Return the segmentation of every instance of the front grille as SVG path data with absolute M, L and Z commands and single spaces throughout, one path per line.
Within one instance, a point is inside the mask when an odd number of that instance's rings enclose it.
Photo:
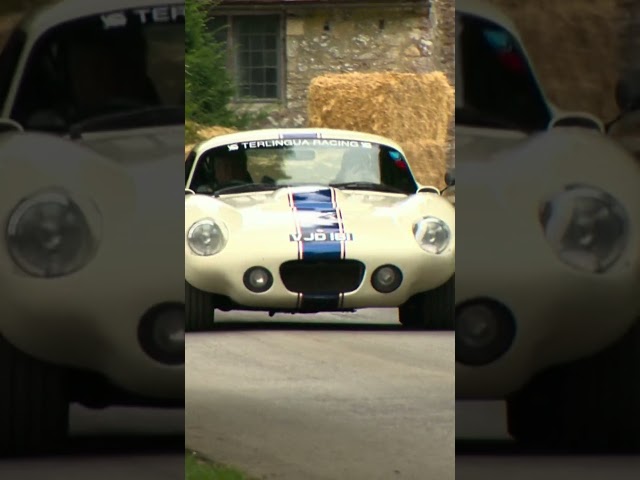
M 316 261 L 306 260 L 296 260 L 283 263 L 280 268 L 280 276 L 286 288 L 292 292 L 306 294 L 331 294 L 346 293 L 354 291 L 359 287 L 363 280 L 365 268 L 363 263 L 353 260 Z

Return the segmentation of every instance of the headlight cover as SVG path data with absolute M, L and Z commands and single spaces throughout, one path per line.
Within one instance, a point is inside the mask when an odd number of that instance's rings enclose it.
M 227 238 L 226 229 L 222 223 L 218 223 L 211 219 L 204 219 L 196 222 L 189 228 L 187 235 L 187 242 L 189 247 L 193 253 L 199 256 L 211 256 L 217 254 L 226 246 Z
M 541 206 L 540 219 L 546 237 L 560 260 L 574 268 L 592 273 L 605 273 L 617 262 L 624 252 L 629 240 L 629 219 L 624 207 L 611 195 L 594 187 L 579 185 L 572 185 Z
M 34 277 L 49 278 L 67 276 L 80 270 L 92 259 L 97 249 L 98 241 L 79 205 L 64 190 L 52 189 L 34 195 L 20 202 L 10 215 L 7 225 L 6 232 L 8 251 L 15 264 L 26 273 Z
M 451 237 L 451 233 L 447 224 L 443 221 L 435 217 L 424 217 L 413 225 L 413 233 L 416 240 L 422 249 L 429 253 L 437 255 L 446 250 L 450 243 Z

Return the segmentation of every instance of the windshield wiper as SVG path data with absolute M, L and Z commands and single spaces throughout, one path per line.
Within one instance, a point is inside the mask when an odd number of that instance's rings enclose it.
M 71 139 L 76 140 L 80 139 L 85 132 L 115 129 L 122 130 L 135 128 L 172 125 L 184 125 L 184 106 L 148 106 L 138 108 L 130 109 L 114 113 L 103 114 L 94 116 L 74 124 L 70 126 L 69 131 Z
M 406 194 L 403 190 L 392 186 L 371 182 L 347 182 L 345 183 L 335 183 L 330 185 L 330 186 L 341 189 L 352 190 L 369 190 L 379 192 L 395 193 Z
M 234 185 L 225 187 L 215 191 L 214 196 L 217 197 L 223 194 L 251 193 L 256 192 L 274 191 L 283 188 L 289 187 L 289 185 L 278 185 L 267 183 L 250 183 L 252 184 Z

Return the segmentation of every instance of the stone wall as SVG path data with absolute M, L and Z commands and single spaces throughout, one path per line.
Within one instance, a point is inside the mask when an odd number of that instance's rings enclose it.
M 455 0 L 431 0 L 431 18 L 433 43 L 435 47 L 435 58 L 434 65 L 435 69 L 445 73 L 451 85 L 455 88 Z M 448 139 L 447 160 L 449 165 L 455 165 L 455 116 L 452 116 L 449 128 Z
M 370 72 L 382 72 L 389 71 L 415 73 L 433 71 L 437 62 L 430 20 L 426 8 L 422 11 L 383 9 L 314 9 L 287 15 L 286 22 L 286 102 L 270 114 L 267 123 L 274 126 L 287 127 L 305 126 L 307 122 L 307 91 L 312 78 L 329 73 Z
M 455 0 L 425 0 L 417 6 L 400 8 L 391 6 L 372 8 L 356 8 L 352 7 L 334 8 L 321 7 L 289 9 L 285 15 L 285 40 L 286 62 L 284 82 L 286 86 L 286 97 L 281 104 L 239 104 L 238 107 L 253 110 L 259 109 L 268 114 L 266 120 L 256 127 L 298 127 L 307 125 L 307 93 L 311 80 L 317 76 L 331 73 L 368 72 L 384 72 L 425 73 L 435 71 L 443 71 L 453 86 L 455 79 Z M 448 160 L 453 164 L 454 150 L 454 122 L 452 118 L 448 144 Z

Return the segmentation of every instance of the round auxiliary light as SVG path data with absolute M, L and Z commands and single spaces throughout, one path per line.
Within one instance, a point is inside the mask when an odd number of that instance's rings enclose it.
M 373 272 L 372 279 L 372 285 L 377 292 L 384 293 L 390 293 L 398 289 L 402 282 L 402 273 L 398 268 L 392 265 L 384 265 L 379 267 Z
M 512 313 L 502 304 L 488 300 L 477 300 L 460 305 L 456 310 L 456 326 L 455 330 L 456 340 L 456 361 L 465 365 L 474 366 L 486 365 L 498 359 L 509 350 L 515 338 L 516 332 L 516 325 Z
M 246 288 L 255 293 L 263 293 L 270 289 L 273 284 L 273 277 L 267 269 L 263 267 L 253 267 L 246 271 L 243 281 Z
M 185 343 L 185 308 L 183 304 L 175 303 L 169 303 L 154 307 L 145 314 L 140 323 L 138 333 L 139 342 L 145 352 L 153 359 L 166 365 L 184 365 Z

